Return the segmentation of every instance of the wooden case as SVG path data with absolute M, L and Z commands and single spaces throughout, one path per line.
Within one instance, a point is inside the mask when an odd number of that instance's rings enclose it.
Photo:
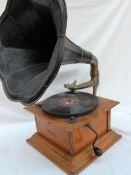
M 99 104 L 95 111 L 87 115 L 77 118 L 77 121 L 73 123 L 70 123 L 69 120 L 51 116 L 44 112 L 41 108 L 36 105 L 28 107 L 25 109 L 35 114 L 36 124 L 37 128 L 37 132 L 29 139 L 26 141 L 30 144 L 61 168 L 70 175 L 75 175 L 82 171 L 88 165 L 97 158 L 93 151 L 92 144 L 95 138 L 95 134 L 88 128 L 84 126 L 89 124 L 96 130 L 99 135 L 99 138 L 97 142 L 98 147 L 105 151 L 113 145 L 117 141 L 122 137 L 110 129 L 111 109 L 118 104 L 118 102 L 99 97 L 98 98 Z

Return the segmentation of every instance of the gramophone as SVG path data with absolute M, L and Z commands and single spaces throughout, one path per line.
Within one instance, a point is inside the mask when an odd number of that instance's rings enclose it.
M 0 75 L 5 93 L 10 100 L 18 101 L 27 106 L 25 109 L 35 114 L 36 118 L 37 133 L 27 140 L 30 144 L 69 174 L 77 174 L 90 163 L 103 153 L 108 148 L 116 142 L 121 137 L 110 129 L 110 114 L 111 108 L 115 106 L 117 102 L 99 97 L 96 97 L 96 93 L 99 82 L 98 62 L 96 57 L 91 53 L 81 48 L 67 38 L 65 35 L 67 23 L 67 12 L 66 5 L 64 0 L 8 0 L 5 10 L 0 19 Z M 71 84 L 64 84 L 65 87 L 68 91 L 50 97 L 39 103 L 37 102 L 47 89 L 55 78 L 59 70 L 61 65 L 70 64 L 81 63 L 90 64 L 91 68 L 90 74 L 92 80 L 78 85 L 76 81 Z M 93 87 L 93 94 L 82 92 L 79 89 L 83 89 Z

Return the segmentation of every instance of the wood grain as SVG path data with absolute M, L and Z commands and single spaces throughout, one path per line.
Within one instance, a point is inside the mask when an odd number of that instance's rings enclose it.
M 56 146 L 49 142 L 50 141 L 46 139 L 42 136 L 37 133 L 36 134 L 31 137 L 31 138 L 26 141 L 50 160 L 56 164 L 56 165 L 62 169 L 68 174 L 77 174 L 79 173 L 91 163 L 98 158 L 95 156 L 91 145 L 90 145 L 87 147 L 81 152 L 73 156 L 70 154 L 60 149 Z M 108 149 L 121 138 L 121 136 L 112 131 L 110 131 L 106 134 L 98 141 L 97 146 L 101 148 L 103 151 L 104 152 Z
M 37 132 L 31 138 L 26 141 L 35 148 L 53 162 L 62 169 L 69 175 L 76 175 L 89 165 L 92 162 L 97 158 L 94 153 L 92 147 L 92 143 L 95 139 L 95 135 L 90 129 L 85 127 L 86 124 L 90 124 L 99 134 L 99 139 L 96 145 L 103 150 L 101 151 L 105 151 L 122 137 L 111 130 L 110 122 L 111 118 L 111 109 L 118 104 L 118 102 L 103 98 L 98 97 L 99 104 L 96 110 L 89 114 L 82 117 L 78 118 L 76 122 L 72 124 L 68 122 L 68 119 L 63 119 L 51 116 L 46 113 L 39 107 L 34 106 L 26 107 L 26 109 L 34 114 L 36 119 Z

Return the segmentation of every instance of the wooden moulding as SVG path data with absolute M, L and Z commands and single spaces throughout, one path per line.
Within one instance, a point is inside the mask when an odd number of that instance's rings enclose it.
M 79 173 L 97 158 L 94 154 L 93 150 L 91 145 L 90 145 L 81 152 L 73 156 L 64 151 L 60 150 L 59 148 L 54 145 L 53 145 L 46 139 L 42 136 L 37 133 L 36 134 L 31 137 L 31 138 L 26 141 L 50 160 L 54 163 L 59 167 L 65 171 L 68 175 L 76 175 Z M 98 141 L 97 146 L 101 148 L 104 152 L 109 148 L 121 138 L 121 136 L 112 131 L 110 131 L 106 134 Z
M 77 175 L 85 168 L 97 158 L 94 153 L 92 147 L 92 143 L 95 137 L 95 136 L 89 129 L 83 127 L 89 122 L 93 128 L 98 132 L 100 138 L 98 140 L 96 144 L 104 153 L 108 149 L 122 137 L 110 129 L 111 109 L 119 103 L 117 102 L 103 98 L 98 97 L 99 103 L 97 109 L 88 115 L 78 118 L 77 122 L 73 123 L 74 124 L 69 123 L 67 119 L 62 119 L 55 117 L 50 116 L 44 112 L 41 108 L 35 107 L 37 106 L 26 107 L 26 111 L 27 110 L 33 113 L 36 117 L 36 121 L 37 131 L 31 138 L 27 140 L 28 143 L 44 155 L 50 160 L 63 170 L 69 175 Z

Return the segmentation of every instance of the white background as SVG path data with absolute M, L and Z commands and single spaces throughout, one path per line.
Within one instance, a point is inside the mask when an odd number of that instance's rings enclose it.
M 87 168 L 79 175 L 88 175 L 86 174 L 95 175 L 130 175 L 131 173 L 131 0 L 66 0 L 68 9 L 68 19 L 67 36 L 73 41 L 82 47 L 96 55 L 99 59 L 100 83 L 97 95 L 120 101 L 120 105 L 113 109 L 112 116 L 112 128 L 124 136 L 122 139 L 100 158 Z M 34 116 L 23 109 L 23 105 L 9 101 L 5 95 L 2 88 L 2 84 L 0 84 L 0 175 L 64 175 L 64 173 L 53 164 L 27 144 L 25 140 L 35 132 Z M 79 64 L 77 65 L 70 65 L 62 66 L 58 75 L 52 84 L 48 89 L 42 98 L 43 99 L 51 95 L 64 91 L 63 84 L 66 83 L 71 82 L 76 79 L 81 83 L 87 79 L 89 73 L 88 66 Z M 7 0 L 0 0 L 0 15 L 4 9 Z M 84 90 L 88 92 L 92 90 Z

